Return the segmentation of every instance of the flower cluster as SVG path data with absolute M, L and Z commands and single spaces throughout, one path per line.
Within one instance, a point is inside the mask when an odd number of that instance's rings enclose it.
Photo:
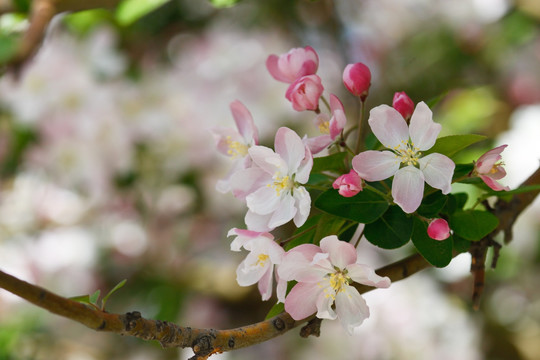
M 445 241 L 455 234 L 447 220 L 456 209 L 443 208 L 452 189 L 456 165 L 443 146 L 436 147 L 442 125 L 433 121 L 433 112 L 425 102 L 414 103 L 405 92 L 396 92 L 391 106 L 381 105 L 372 108 L 366 121 L 360 116 L 357 125 L 346 131 L 347 117 L 343 102 L 333 93 L 326 101 L 321 78 L 316 74 L 320 60 L 314 49 L 309 47 L 291 49 L 287 54 L 269 56 L 266 65 L 271 76 L 277 80 L 289 84 L 284 96 L 296 111 L 313 111 L 318 135 L 301 137 L 290 128 L 282 127 L 277 130 L 273 149 L 259 145 L 257 131 L 250 113 L 238 100 L 230 105 L 238 130 L 220 129 L 215 131 L 218 150 L 236 161 L 228 177 L 218 183 L 218 190 L 231 193 L 246 204 L 245 229 L 232 228 L 228 236 L 236 236 L 231 245 L 232 250 L 239 251 L 243 248 L 250 252 L 237 268 L 237 281 L 242 286 L 257 284 L 264 301 L 271 297 L 274 278 L 277 285 L 277 299 L 296 321 L 314 314 L 321 319 L 339 319 L 348 333 L 352 333 L 369 315 L 369 309 L 354 284 L 385 288 L 390 285 L 390 279 L 378 276 L 369 266 L 357 263 L 357 254 L 348 228 L 364 224 L 368 240 L 381 247 L 393 248 L 402 245 L 414 236 L 411 229 L 424 227 L 423 235 L 416 232 L 415 244 L 432 241 Z M 343 74 L 343 85 L 363 107 L 369 94 L 372 73 L 363 62 L 346 65 Z M 494 190 L 508 189 L 495 182 L 505 175 L 500 158 L 502 146 L 488 152 L 479 159 L 467 177 L 477 176 Z M 312 196 L 318 196 L 314 206 L 330 215 L 332 227 L 316 221 L 305 223 L 310 216 L 317 217 L 312 211 Z M 291 221 L 299 230 L 288 239 L 275 239 L 271 232 Z M 365 149 L 363 133 L 367 126 L 381 144 L 380 148 Z M 396 238 L 377 242 L 372 235 L 382 233 L 376 226 L 390 227 Z M 425 197 L 432 194 L 436 197 L 432 205 L 420 210 Z M 358 134 L 354 152 L 348 144 L 349 137 L 355 130 Z M 428 261 L 432 258 L 429 250 L 433 245 L 419 247 Z M 436 266 L 445 266 L 439 254 L 433 261 Z M 287 294 L 287 283 L 291 281 L 297 282 Z M 319 160 L 317 177 L 310 174 Z M 329 154 L 316 158 L 325 148 Z M 379 204 L 371 210 L 363 207 Z M 402 221 L 396 226 L 396 215 Z M 320 110 L 323 102 L 327 111 Z M 373 222 L 382 217 L 385 221 Z

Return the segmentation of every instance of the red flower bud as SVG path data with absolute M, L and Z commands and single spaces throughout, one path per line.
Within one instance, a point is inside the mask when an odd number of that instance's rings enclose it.
M 410 120 L 411 116 L 414 111 L 415 105 L 414 103 L 405 92 L 395 92 L 393 99 L 393 107 L 402 115 L 405 120 Z
M 356 63 L 354 64 L 350 64 L 345 67 L 343 74 L 343 81 L 346 88 L 354 95 L 360 97 L 363 102 L 368 95 L 368 93 L 371 82 L 371 73 L 368 67 L 362 63 Z
M 427 231 L 429 237 L 435 240 L 443 240 L 447 239 L 450 235 L 450 229 L 448 224 L 446 220 L 439 218 L 432 220 L 428 226 Z

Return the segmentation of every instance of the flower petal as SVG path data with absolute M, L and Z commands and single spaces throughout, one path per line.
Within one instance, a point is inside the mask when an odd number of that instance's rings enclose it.
M 426 182 L 434 188 L 441 190 L 443 194 L 448 194 L 451 190 L 452 177 L 455 169 L 455 164 L 451 159 L 444 155 L 437 153 L 433 153 L 419 159 L 419 163 L 420 169 L 423 173 Z
M 316 283 L 297 283 L 292 289 L 285 299 L 285 311 L 290 314 L 293 319 L 298 320 L 304 319 L 317 311 L 317 307 L 316 304 L 318 297 L 322 290 Z
M 368 122 L 374 134 L 381 143 L 386 147 L 392 149 L 409 140 L 409 130 L 407 124 L 399 112 L 393 108 L 387 105 L 381 105 L 374 108 L 370 111 L 370 116 Z
M 298 227 L 302 226 L 306 221 L 309 215 L 311 208 L 311 200 L 309 192 L 303 187 L 299 187 L 293 190 L 293 196 L 295 200 L 295 207 L 297 211 L 293 219 L 294 220 L 294 224 Z
M 370 286 L 382 288 L 386 288 L 390 286 L 390 279 L 387 277 L 382 277 L 376 274 L 374 270 L 366 265 L 360 264 L 356 264 L 347 265 L 348 274 L 352 280 L 358 283 Z
M 280 277 L 285 280 L 294 280 L 302 282 L 318 282 L 326 274 L 319 271 L 320 270 L 310 265 L 312 260 L 316 254 L 321 253 L 321 249 L 317 246 L 312 244 L 302 244 L 290 250 L 283 256 L 281 264 L 278 267 L 277 271 Z
M 503 190 L 508 191 L 511 189 L 507 186 L 505 186 L 499 183 L 494 179 L 488 176 L 483 175 L 479 175 L 479 176 L 484 182 L 484 183 L 492 189 L 496 191 L 500 191 Z
M 269 174 L 273 176 L 277 172 L 287 173 L 288 167 L 286 162 L 277 154 L 271 149 L 267 147 L 263 146 L 253 146 L 248 149 L 248 152 L 254 163 L 262 169 Z
M 258 132 L 253 120 L 252 116 L 248 109 L 239 101 L 235 99 L 230 105 L 230 109 L 240 134 L 242 135 L 244 139 L 246 144 L 254 145 L 258 145 Z
M 321 292 L 318 296 L 316 304 L 317 308 L 317 312 L 316 317 L 322 319 L 328 319 L 332 320 L 337 318 L 337 314 L 332 307 L 334 303 L 335 298 L 334 293 L 335 295 L 335 290 L 331 286 L 325 278 L 325 285 L 322 285 L 323 287 Z M 318 283 L 318 285 L 320 288 L 322 283 Z
M 415 147 L 419 148 L 419 150 L 424 151 L 429 149 L 434 145 L 438 135 L 441 131 L 442 125 L 434 122 L 432 119 L 432 112 L 424 102 L 417 103 L 417 105 L 413 114 L 412 115 L 409 128 L 410 137 Z
M 343 269 L 349 265 L 355 263 L 357 258 L 357 253 L 355 247 L 351 244 L 347 242 L 339 240 L 337 236 L 331 235 L 321 239 L 320 246 L 322 251 L 329 254 L 329 259 L 331 263 L 341 269 Z
M 269 174 L 262 169 L 257 167 L 253 167 L 241 170 L 240 170 L 231 175 L 229 183 L 231 190 L 233 195 L 238 198 L 243 199 L 250 194 L 262 186 L 265 186 L 270 180 Z
M 263 301 L 267 300 L 271 297 L 272 293 L 272 285 L 273 265 L 272 265 L 268 267 L 267 271 L 266 271 L 258 282 L 258 289 L 261 295 Z
M 254 213 L 250 210 L 248 210 L 245 216 L 244 221 L 248 229 L 256 231 L 266 232 L 271 231 L 275 228 L 268 227 L 268 223 L 273 213 L 263 215 Z
M 395 154 L 389 151 L 374 151 L 370 150 L 361 153 L 355 156 L 352 160 L 353 169 L 360 175 L 360 177 L 368 181 L 376 181 L 383 180 L 394 175 L 399 169 L 400 163 Z
M 355 328 L 361 325 L 365 319 L 367 319 L 370 315 L 368 306 L 363 298 L 356 289 L 350 286 L 346 286 L 344 291 L 339 292 L 336 296 L 336 311 L 340 321 L 343 326 L 350 335 L 352 335 Z
M 273 214 L 269 220 L 268 227 L 275 228 L 284 224 L 288 222 L 293 219 L 296 214 L 298 210 L 295 206 L 295 200 L 293 196 L 289 195 L 285 195 L 280 198 L 278 207 L 274 211 L 273 209 Z
M 392 187 L 392 195 L 395 203 L 401 207 L 404 212 L 409 213 L 413 213 L 419 206 L 423 198 L 424 182 L 424 177 L 422 171 L 412 166 L 407 166 L 397 171 L 394 177 Z
M 276 191 L 273 187 L 263 186 L 257 190 L 246 197 L 246 202 L 247 206 L 252 212 L 263 215 L 269 214 L 277 210 L 281 205 L 282 196 L 278 196 Z
M 249 286 L 254 284 L 258 282 L 264 275 L 270 266 L 273 266 L 269 261 L 262 265 L 257 265 L 256 266 L 259 254 L 252 251 L 240 264 L 237 268 L 237 281 L 240 286 Z
M 287 164 L 288 171 L 287 174 L 295 173 L 306 154 L 305 146 L 300 137 L 292 130 L 285 127 L 278 128 L 275 138 L 275 151 Z

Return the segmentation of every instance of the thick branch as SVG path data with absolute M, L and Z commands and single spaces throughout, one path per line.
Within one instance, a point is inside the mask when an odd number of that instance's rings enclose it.
M 146 340 L 157 340 L 164 347 L 191 347 L 195 354 L 194 359 L 199 360 L 207 359 L 212 354 L 254 345 L 271 339 L 314 319 L 314 315 L 297 322 L 286 313 L 282 313 L 268 320 L 242 327 L 228 330 L 198 329 L 187 327 L 183 327 L 164 321 L 144 319 L 139 312 L 131 312 L 124 314 L 111 314 L 60 296 L 0 271 L 0 287 L 24 299 L 55 314 L 71 319 L 98 331 L 108 331 L 140 338 Z M 386 266 L 376 271 L 380 275 L 389 277 L 392 282 L 401 280 L 431 265 L 418 254 L 415 254 L 397 262 Z M 506 204 L 502 210 L 495 212 L 503 223 L 503 217 L 516 218 L 534 199 L 537 192 L 530 194 L 526 193 L 514 195 L 518 200 Z M 537 184 L 540 176 L 539 169 L 524 184 Z M 364 293 L 374 288 L 355 284 L 360 293 Z M 507 230 L 506 226 L 501 226 L 500 230 Z M 313 325 L 314 332 L 316 335 L 317 327 Z
M 114 8 L 121 0 L 95 0 L 91 1 L 83 0 L 32 0 L 29 18 L 30 25 L 20 41 L 17 51 L 13 58 L 8 65 L 14 68 L 15 71 L 19 71 L 26 61 L 31 58 L 38 49 L 44 37 L 46 31 L 52 19 L 55 15 L 63 12 L 88 10 L 102 8 Z M 2 12 L 14 11 L 14 9 L 4 2 L 0 2 Z
M 28 301 L 53 313 L 78 322 L 94 330 L 101 331 L 108 331 L 124 335 L 128 335 L 147 340 L 157 340 L 164 347 L 191 347 L 196 355 L 195 359 L 206 359 L 209 355 L 249 346 L 269 340 L 313 319 L 313 316 L 296 322 L 285 312 L 265 321 L 230 330 L 198 329 L 187 327 L 183 327 L 164 321 L 144 319 L 139 312 L 130 312 L 126 314 L 111 314 L 60 296 L 0 271 L 0 287 Z M 382 268 L 377 272 L 384 276 L 388 276 L 393 281 L 401 280 L 430 265 L 419 255 L 413 255 L 394 264 Z M 364 286 L 358 286 L 359 291 L 363 293 L 374 288 Z

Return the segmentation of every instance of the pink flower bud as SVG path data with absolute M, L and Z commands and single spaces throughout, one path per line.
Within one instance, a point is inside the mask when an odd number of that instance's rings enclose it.
M 350 64 L 345 67 L 343 74 L 343 81 L 346 88 L 354 95 L 360 97 L 362 101 L 367 97 L 371 81 L 371 73 L 368 67 L 362 63 L 357 63 L 353 64 Z
M 292 83 L 302 76 L 311 75 L 315 74 L 318 68 L 319 61 L 318 56 L 314 49 L 307 45 L 305 48 L 293 48 L 287 53 L 279 56 L 275 55 L 271 55 L 267 58 L 266 65 L 269 72 L 276 80 L 291 84 Z
M 362 179 L 355 170 L 352 170 L 347 174 L 342 175 L 335 180 L 333 184 L 333 188 L 338 190 L 339 194 L 345 197 L 351 197 L 355 195 L 359 192 L 363 190 L 362 187 Z
M 428 226 L 427 231 L 429 237 L 435 240 L 443 240 L 447 239 L 450 235 L 450 229 L 448 224 L 446 220 L 439 218 L 432 220 Z
M 316 75 L 307 75 L 309 76 L 304 76 L 298 79 L 290 85 L 286 92 L 286 98 L 292 103 L 294 110 L 298 111 L 311 110 L 317 110 L 318 108 L 319 99 L 321 96 L 324 89 L 322 85 L 320 77 Z
M 405 120 L 409 120 L 410 119 L 415 107 L 414 103 L 405 92 L 395 92 L 393 99 L 393 107 L 402 115 Z

